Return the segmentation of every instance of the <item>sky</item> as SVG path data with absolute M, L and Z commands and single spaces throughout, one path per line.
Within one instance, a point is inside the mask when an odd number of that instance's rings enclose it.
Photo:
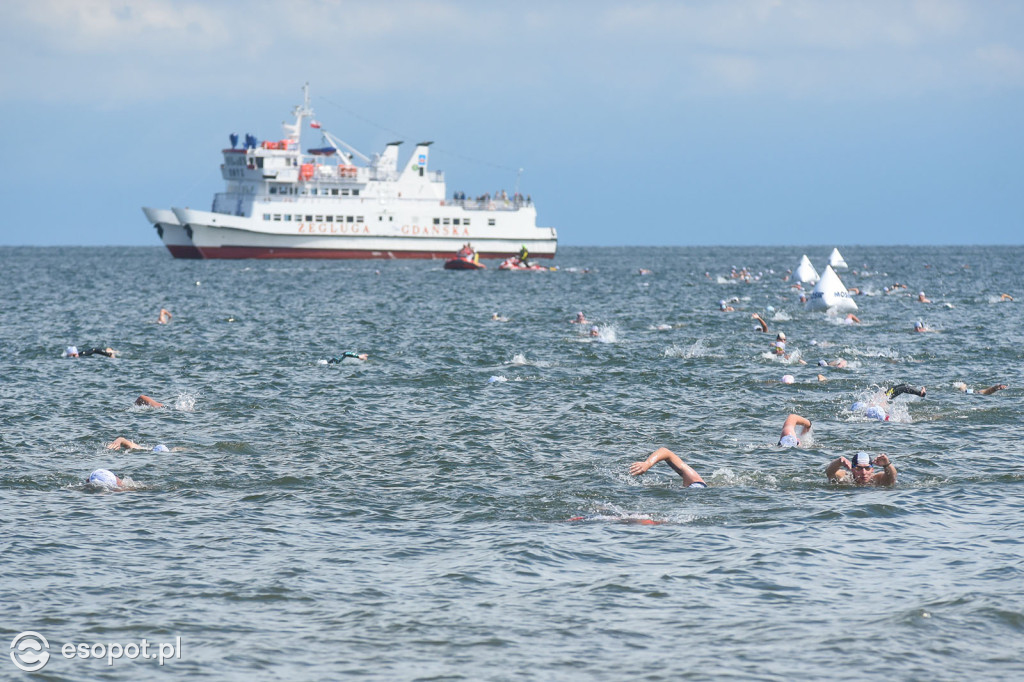
M 557 227 L 561 246 L 1024 244 L 1024 3 L 1011 0 L 682 0 L 476 2 L 457 0 L 288 0 L 10 0 L 0 4 L 0 203 L 0 245 L 161 245 L 140 207 L 208 206 L 223 184 L 219 169 L 230 132 L 277 140 L 306 82 L 322 127 L 370 156 L 392 140 L 405 140 L 404 155 L 418 142 L 432 140 L 431 167 L 444 170 L 449 190 L 474 195 L 517 188 L 536 201 L 539 225 Z M 303 147 L 321 146 L 315 131 L 306 131 Z

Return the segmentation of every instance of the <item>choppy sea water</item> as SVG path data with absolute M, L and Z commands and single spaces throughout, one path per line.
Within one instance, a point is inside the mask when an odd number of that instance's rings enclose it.
M 32 630 L 48 638 L 51 656 L 39 679 L 145 679 L 169 674 L 208 679 L 594 680 L 759 679 L 1020 679 L 1024 674 L 1024 475 L 1021 419 L 1024 283 L 1021 247 L 889 248 L 839 246 L 851 268 L 839 276 L 866 293 L 856 298 L 861 325 L 803 310 L 783 274 L 806 252 L 820 272 L 831 248 L 563 248 L 547 273 L 447 272 L 440 261 L 180 261 L 158 248 L 2 248 L 0 492 L 0 599 L 5 637 Z M 829 485 L 821 472 L 832 458 L 862 450 L 888 453 L 900 470 L 897 487 L 861 489 Z M 181 637 L 180 657 L 166 662 L 64 658 L 62 643 L 173 642 Z M 664 463 L 635 479 L 627 467 L 663 444 L 697 468 L 711 487 L 692 491 Z M 849 409 L 900 381 L 928 387 L 926 398 L 898 397 L 884 423 Z M 792 411 L 813 421 L 812 437 L 796 450 L 775 448 L 782 421 Z M 772 336 L 753 332 L 752 311 L 789 336 L 789 363 L 767 353 Z M 136 491 L 103 493 L 84 484 L 99 466 L 131 479 Z M 115 347 L 120 358 L 60 358 L 70 345 Z M 174 448 L 170 453 L 106 450 L 116 436 Z M 958 379 L 977 389 L 1004 382 L 1009 388 L 988 396 L 958 391 Z M 321 363 L 345 350 L 369 353 L 368 362 Z M 750 284 L 728 278 L 733 265 L 765 274 Z M 168 405 L 167 410 L 132 406 L 143 392 Z M 568 323 L 583 310 L 600 332 Z M 167 326 L 154 323 L 161 306 L 175 315 Z M 24 675 L 4 660 L 1 678 Z M 734 300 L 735 313 L 719 312 L 720 299 Z M 842 356 L 846 369 L 817 367 Z M 937 333 L 912 333 L 918 319 Z

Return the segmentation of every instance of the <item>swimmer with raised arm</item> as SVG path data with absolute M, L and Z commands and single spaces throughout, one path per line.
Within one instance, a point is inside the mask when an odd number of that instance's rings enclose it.
M 125 437 L 118 437 L 116 440 L 106 445 L 107 449 L 114 449 L 119 450 L 123 448 L 130 450 L 145 450 L 150 449 L 154 452 L 168 452 L 169 448 L 165 445 L 159 444 L 151 448 L 136 443 Z
M 754 330 L 759 331 L 764 333 L 768 333 L 769 329 L 767 324 L 763 318 L 756 312 L 751 314 L 751 319 L 754 319 L 758 324 L 760 328 Z
M 924 398 L 926 394 L 926 388 L 922 386 L 920 387 L 914 387 L 908 384 L 900 384 L 886 390 L 887 397 L 891 400 L 900 395 L 907 393 Z
M 363 353 L 361 354 L 349 351 L 346 351 L 339 356 L 331 358 L 327 360 L 327 364 L 337 364 L 342 362 L 347 359 L 354 359 L 364 361 L 368 359 L 368 354 Z
M 159 313 L 158 324 L 167 324 L 173 316 L 167 309 L 161 308 Z
M 666 461 L 669 465 L 684 481 L 685 486 L 691 488 L 707 488 L 707 485 L 699 474 L 676 454 L 664 447 L 660 447 L 648 456 L 647 460 L 635 462 L 630 465 L 629 472 L 632 476 L 642 475 L 658 462 Z
M 791 413 L 787 417 L 782 428 L 781 434 L 777 446 L 784 447 L 793 447 L 800 446 L 801 442 L 796 433 L 796 428 L 801 426 L 802 430 L 800 436 L 804 436 L 811 431 L 811 422 L 807 419 L 795 413 Z
M 1007 384 L 998 384 L 987 388 L 975 390 L 967 387 L 965 383 L 961 381 L 957 381 L 953 385 L 964 393 L 971 394 L 990 395 L 996 392 L 1007 388 Z
M 140 395 L 136 400 L 134 404 L 137 406 L 146 406 L 154 408 L 161 408 L 165 407 L 163 404 L 145 395 Z
M 840 457 L 830 463 L 826 469 L 825 474 L 829 481 L 840 483 L 852 483 L 859 486 L 890 486 L 895 485 L 897 478 L 897 472 L 895 466 L 884 453 L 872 460 L 867 452 L 857 452 L 852 462 L 844 457 Z M 882 467 L 882 472 L 875 472 L 874 466 Z

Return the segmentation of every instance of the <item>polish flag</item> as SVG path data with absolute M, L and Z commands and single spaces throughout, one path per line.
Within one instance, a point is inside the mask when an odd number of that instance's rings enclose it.
M 319 129 L 321 128 L 321 124 L 319 122 L 315 120 L 311 120 L 310 123 L 310 127 L 315 129 Z

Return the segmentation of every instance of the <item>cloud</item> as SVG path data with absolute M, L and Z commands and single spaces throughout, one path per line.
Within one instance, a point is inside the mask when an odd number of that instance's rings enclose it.
M 302 0 L 205 3 L 194 0 L 39 0 L 15 8 L 0 29 L 0 59 L 21 66 L 0 73 L 0 99 L 29 95 L 53 101 L 88 101 L 95 95 L 122 101 L 261 92 L 306 81 L 334 83 L 343 90 L 390 90 L 441 98 L 470 89 L 475 97 L 509 96 L 509 88 L 527 88 L 535 95 L 578 97 L 585 90 L 650 98 L 737 95 L 851 98 L 1021 86 L 1019 56 L 1024 38 L 1024 9 L 1009 0 L 977 3 L 960 0 L 740 0 L 709 2 L 650 0 L 626 4 L 602 0 L 559 3 L 528 0 L 516 5 L 490 5 L 462 0 L 399 0 L 371 4 L 346 0 Z

